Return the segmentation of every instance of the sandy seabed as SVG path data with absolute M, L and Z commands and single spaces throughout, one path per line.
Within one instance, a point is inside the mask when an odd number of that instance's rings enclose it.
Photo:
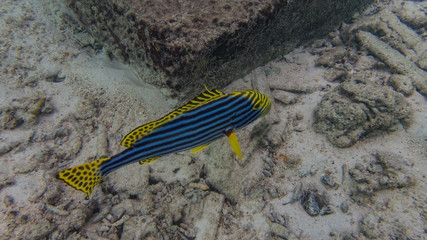
M 64 169 L 120 152 L 120 139 L 137 126 L 160 117 L 181 105 L 168 89 L 144 83 L 144 78 L 156 75 L 137 73 L 132 67 L 110 58 L 108 50 L 89 36 L 63 4 L 49 1 L 5 1 L 0 6 L 0 197 L 0 238 L 5 239 L 426 239 L 427 106 L 426 100 L 427 84 L 426 2 L 406 1 L 391 1 L 373 6 L 323 39 L 317 39 L 255 70 L 221 90 L 227 92 L 252 88 L 268 95 L 275 103 L 268 116 L 237 132 L 243 153 L 243 161 L 238 160 L 224 137 L 196 155 L 185 152 L 169 155 L 147 165 L 132 164 L 113 172 L 95 189 L 90 199 L 54 178 L 55 174 Z

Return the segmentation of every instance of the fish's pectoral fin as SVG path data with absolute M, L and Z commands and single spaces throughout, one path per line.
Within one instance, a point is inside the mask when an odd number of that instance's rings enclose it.
M 86 199 L 88 199 L 92 191 L 97 184 L 101 181 L 103 176 L 100 170 L 100 166 L 105 162 L 110 160 L 110 158 L 99 159 L 99 160 L 77 166 L 63 171 L 59 173 L 56 177 L 69 185 L 74 188 L 86 194 Z
M 160 157 L 151 157 L 153 158 L 149 158 L 139 161 L 139 164 L 143 165 L 144 164 L 152 162 L 159 158 Z
M 202 150 L 208 146 L 210 145 L 210 143 L 208 144 L 202 145 L 195 148 L 191 149 L 191 153 L 194 154 Z
M 234 132 L 233 130 L 229 130 L 225 131 L 225 135 L 226 134 L 232 149 L 236 153 L 240 160 L 242 160 L 242 155 L 240 147 L 238 141 L 237 137 Z

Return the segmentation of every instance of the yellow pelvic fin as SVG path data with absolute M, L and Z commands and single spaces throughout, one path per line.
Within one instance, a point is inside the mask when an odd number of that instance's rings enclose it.
M 200 94 L 200 95 L 193 99 L 183 106 L 173 111 L 166 115 L 162 118 L 156 121 L 151 122 L 141 126 L 135 129 L 126 135 L 121 142 L 121 146 L 128 148 L 133 146 L 137 141 L 141 140 L 144 136 L 148 134 L 162 125 L 184 113 L 199 107 L 207 103 L 225 96 L 227 95 L 222 92 L 218 90 L 214 89 L 212 90 L 208 90 Z
M 227 132 L 226 133 L 227 136 L 232 149 L 236 153 L 240 160 L 242 160 L 242 155 L 241 150 L 239 145 L 238 140 L 233 130 L 231 130 Z
M 208 144 L 202 145 L 192 149 L 191 152 L 193 154 L 194 154 L 202 150 L 208 146 L 210 145 L 210 143 Z
M 77 190 L 81 191 L 86 194 L 86 198 L 90 198 L 89 197 L 93 189 L 101 180 L 102 176 L 100 172 L 100 168 L 101 164 L 109 160 L 111 158 L 100 159 L 89 163 L 84 164 L 65 170 L 61 172 L 57 175 L 57 178 L 62 180 L 69 185 Z
M 152 162 L 159 158 L 160 157 L 151 157 L 153 158 L 149 158 L 139 161 L 139 164 L 143 165 L 143 164 Z

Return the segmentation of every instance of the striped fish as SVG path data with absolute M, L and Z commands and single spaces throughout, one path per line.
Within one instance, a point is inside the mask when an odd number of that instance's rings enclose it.
M 234 130 L 242 128 L 268 112 L 270 108 L 270 101 L 268 97 L 254 90 L 238 91 L 225 94 L 218 90 L 207 90 L 186 104 L 156 121 L 150 122 L 135 129 L 125 136 L 121 143 L 125 150 L 109 158 L 101 159 L 65 170 L 56 176 L 72 187 L 85 193 L 88 199 L 93 189 L 101 180 L 104 176 L 128 164 L 136 162 L 143 164 L 151 162 L 164 155 L 190 149 L 192 153 L 198 152 L 214 141 L 226 135 L 233 150 L 241 160 L 242 154 Z

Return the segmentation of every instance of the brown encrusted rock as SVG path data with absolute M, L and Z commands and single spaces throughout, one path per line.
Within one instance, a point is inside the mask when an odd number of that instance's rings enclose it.
M 394 91 L 390 88 L 379 85 L 367 79 L 363 79 L 357 75 L 347 79 L 338 87 L 324 96 L 316 109 L 314 114 L 315 120 L 314 127 L 317 132 L 325 134 L 330 142 L 338 147 L 349 147 L 356 143 L 359 139 L 377 131 L 390 132 L 396 130 L 396 125 L 400 124 L 404 127 L 409 127 L 412 121 L 412 111 L 409 102 L 405 100 L 403 95 Z
M 9 107 L 1 107 L 0 110 L 0 129 L 5 130 L 9 129 L 13 129 L 20 125 L 23 121 L 22 118 L 17 117 L 15 116 L 16 110 L 16 108 L 15 107 L 11 107 L 7 106 Z
M 351 192 L 350 197 L 359 204 L 366 204 L 372 202 L 372 197 L 374 197 L 376 192 L 395 189 L 408 188 L 416 184 L 416 180 L 411 171 L 412 163 L 401 156 L 394 153 L 381 151 L 377 151 L 371 156 L 364 156 L 363 160 L 370 163 L 363 164 L 357 163 L 354 168 L 349 169 L 348 172 L 355 184 L 351 184 L 350 191 Z
M 195 87 L 201 89 L 206 82 L 209 87 L 222 87 L 251 70 L 282 54 L 287 53 L 303 41 L 313 37 L 325 35 L 340 22 L 348 18 L 356 11 L 367 5 L 371 1 L 365 0 L 350 1 L 326 0 L 281 1 L 277 0 L 215 0 L 205 1 L 127 0 L 105 1 L 83 0 L 68 0 L 68 4 L 96 39 L 103 43 L 105 47 L 128 61 L 160 71 L 169 77 L 157 79 L 147 80 L 159 84 L 166 84 L 173 88 L 190 90 Z

